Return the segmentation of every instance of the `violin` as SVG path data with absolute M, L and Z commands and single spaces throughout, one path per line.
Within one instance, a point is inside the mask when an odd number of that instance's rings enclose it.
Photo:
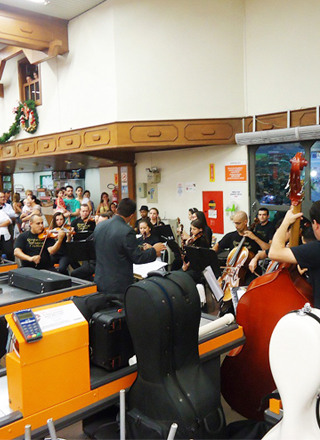
M 74 235 L 75 233 L 70 226 L 65 226 L 61 227 L 57 227 L 53 229 L 50 230 L 49 227 L 44 229 L 43 232 L 38 235 L 38 237 L 40 240 L 44 240 L 48 238 L 57 238 L 60 231 L 62 231 L 66 233 L 66 234 L 70 233 L 70 234 Z
M 198 232 L 197 234 L 193 235 L 188 239 L 187 239 L 185 244 L 188 245 L 190 245 L 194 243 L 195 241 L 203 236 L 203 231 Z

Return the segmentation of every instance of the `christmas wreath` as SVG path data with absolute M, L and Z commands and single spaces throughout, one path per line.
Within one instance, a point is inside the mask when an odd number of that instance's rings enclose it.
M 0 144 L 7 142 L 10 138 L 18 134 L 21 128 L 31 134 L 35 133 L 38 127 L 38 114 L 36 108 L 35 102 L 32 100 L 28 100 L 24 102 L 20 102 L 18 106 L 12 110 L 15 115 L 14 123 L 10 127 L 8 132 L 3 134 L 0 138 Z

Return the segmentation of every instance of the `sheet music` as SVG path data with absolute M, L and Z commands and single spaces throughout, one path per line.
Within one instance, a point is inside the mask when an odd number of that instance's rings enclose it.
M 223 298 L 224 294 L 215 276 L 211 267 L 207 266 L 204 270 L 203 273 L 210 288 L 215 297 L 216 301 L 218 302 Z
M 149 263 L 141 264 L 133 264 L 133 270 L 134 274 L 139 276 L 143 278 L 146 278 L 149 272 L 159 270 L 165 267 L 168 263 L 156 260 L 154 261 Z

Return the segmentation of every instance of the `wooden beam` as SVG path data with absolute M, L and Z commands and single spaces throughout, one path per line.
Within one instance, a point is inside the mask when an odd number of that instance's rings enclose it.
M 33 13 L 32 14 L 17 8 L 5 6 L 0 4 L 0 43 L 12 46 L 16 46 L 23 48 L 41 51 L 52 50 L 52 45 L 56 47 L 55 41 L 60 40 L 62 44 L 58 45 L 58 54 L 62 55 L 68 52 L 68 21 L 39 14 Z
M 62 45 L 62 41 L 60 40 L 55 40 L 50 43 L 49 49 L 46 52 L 29 49 L 23 49 L 23 51 L 27 58 L 31 65 L 32 64 L 38 64 L 47 61 L 52 58 L 56 57 L 58 55 L 59 49 Z

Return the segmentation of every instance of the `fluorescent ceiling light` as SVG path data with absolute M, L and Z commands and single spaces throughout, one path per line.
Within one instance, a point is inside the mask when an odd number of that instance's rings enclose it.
M 41 4 L 46 5 L 50 3 L 50 0 L 26 0 L 28 1 L 32 1 L 30 2 Z

